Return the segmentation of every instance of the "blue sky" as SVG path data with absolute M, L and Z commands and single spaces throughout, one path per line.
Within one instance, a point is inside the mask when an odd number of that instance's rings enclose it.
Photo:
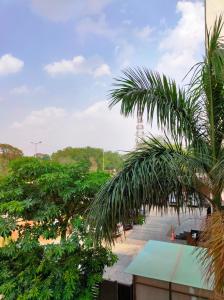
M 1 36 L 0 53 L 0 118 L 1 122 L 0 131 L 0 142 L 9 143 L 21 148 L 27 154 L 33 154 L 33 147 L 30 141 L 43 141 L 39 151 L 50 153 L 60 148 L 68 146 L 95 146 L 114 150 L 129 149 L 133 147 L 135 139 L 135 119 L 125 119 L 119 115 L 119 107 L 109 111 L 107 96 L 113 82 L 113 78 L 120 75 L 123 68 L 130 66 L 143 66 L 166 73 L 180 82 L 187 70 L 203 55 L 204 27 L 204 10 L 202 1 L 149 0 L 66 0 L 0 0 L 0 32 Z M 152 128 L 146 127 L 147 132 L 159 133 L 154 124 Z

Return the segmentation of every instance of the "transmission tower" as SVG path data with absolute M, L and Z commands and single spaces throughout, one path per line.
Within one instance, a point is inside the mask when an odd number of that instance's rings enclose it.
M 143 120 L 142 111 L 141 113 L 138 109 L 137 115 L 137 119 L 136 132 L 136 146 L 137 148 L 140 142 L 141 144 L 141 142 L 144 137 L 144 129 Z
M 34 146 L 34 157 L 37 157 L 37 149 L 38 145 L 42 143 L 42 141 L 36 142 L 31 141 L 31 144 L 35 145 Z

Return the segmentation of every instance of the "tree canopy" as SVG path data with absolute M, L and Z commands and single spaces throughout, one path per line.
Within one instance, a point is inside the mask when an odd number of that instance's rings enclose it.
M 58 151 L 52 154 L 52 159 L 55 161 L 62 163 L 66 163 L 83 162 L 88 163 L 89 169 L 94 171 L 103 169 L 111 171 L 115 169 L 116 171 L 121 169 L 123 162 L 123 156 L 116 152 L 108 151 L 104 151 L 103 149 L 97 148 L 88 147 L 82 148 L 76 148 L 68 147 L 66 148 Z
M 12 160 L 23 156 L 23 152 L 19 149 L 8 144 L 0 144 L 0 176 L 3 175 L 7 174 L 9 162 Z
M 0 236 L 4 238 L 5 243 L 0 249 L 0 294 L 4 295 L 6 299 L 45 299 L 92 299 L 91 295 L 96 283 L 101 281 L 104 267 L 112 265 L 116 257 L 108 250 L 99 244 L 94 243 L 92 230 L 85 222 L 85 212 L 101 185 L 108 180 L 109 175 L 102 172 L 95 172 L 89 173 L 86 165 L 80 164 L 64 165 L 54 162 L 30 158 L 23 158 L 12 162 L 9 175 L 0 180 Z

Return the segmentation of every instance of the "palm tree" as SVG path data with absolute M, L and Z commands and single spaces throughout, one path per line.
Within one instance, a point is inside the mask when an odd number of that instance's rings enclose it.
M 130 214 L 137 213 L 142 206 L 155 207 L 162 209 L 168 208 L 170 196 L 174 196 L 177 202 L 177 210 L 187 205 L 190 197 L 199 203 L 200 207 L 207 200 L 217 212 L 221 210 L 221 195 L 224 185 L 224 148 L 223 144 L 224 134 L 224 43 L 220 35 L 223 25 L 221 16 L 215 23 L 212 31 L 207 32 L 206 47 L 206 53 L 203 61 L 195 65 L 191 70 L 190 74 L 192 74 L 190 82 L 186 87 L 179 87 L 175 81 L 145 68 L 129 69 L 124 71 L 123 77 L 116 79 L 115 86 L 111 93 L 111 107 L 121 104 L 121 114 L 127 117 L 137 112 L 142 114 L 146 112 L 148 123 L 152 121 L 156 116 L 158 127 L 164 131 L 164 138 L 158 138 L 151 136 L 144 140 L 137 149 L 129 154 L 122 170 L 105 185 L 98 194 L 91 208 L 91 215 L 94 220 L 97 238 L 103 238 L 110 242 L 114 239 L 112 235 L 118 222 L 125 222 L 130 218 Z M 222 286 L 224 281 L 222 276 Z

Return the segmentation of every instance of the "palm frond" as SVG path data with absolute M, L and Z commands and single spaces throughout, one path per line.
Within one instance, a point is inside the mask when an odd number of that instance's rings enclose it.
M 133 115 L 137 111 L 142 113 L 146 110 L 148 121 L 151 122 L 156 114 L 159 129 L 163 128 L 173 136 L 182 138 L 184 136 L 187 141 L 197 140 L 202 135 L 202 131 L 197 125 L 200 118 L 201 109 L 196 100 L 186 95 L 186 93 L 183 89 L 179 88 L 175 82 L 164 75 L 160 75 L 144 68 L 142 69 L 139 68 L 135 69 L 128 69 L 123 72 L 124 76 L 120 78 L 116 79 L 115 87 L 111 92 L 111 99 L 110 108 L 119 103 L 121 104 L 121 113 L 126 116 Z
M 213 28 L 209 32 L 207 29 L 207 37 L 206 41 L 207 45 L 206 50 L 206 55 L 203 62 L 196 65 L 189 87 L 189 94 L 194 98 L 198 98 L 198 103 L 200 103 L 201 108 L 201 116 L 200 120 L 201 124 L 201 128 L 207 137 L 208 142 L 209 141 L 214 163 L 219 154 L 219 151 L 223 137 L 224 131 L 224 41 L 221 33 L 223 26 L 222 16 L 220 16 L 216 21 Z
M 110 242 L 112 239 L 112 234 L 115 230 L 117 222 L 127 222 L 133 212 L 137 212 L 143 206 L 156 207 L 160 209 L 166 209 L 169 203 L 170 197 L 175 197 L 177 203 L 177 207 L 184 207 L 190 194 L 202 206 L 202 198 L 200 193 L 195 189 L 196 181 L 196 174 L 203 173 L 204 170 L 199 157 L 195 157 L 192 152 L 182 149 L 181 145 L 177 143 L 173 145 L 167 138 L 162 140 L 152 137 L 143 142 L 140 147 L 129 155 L 123 170 L 121 171 L 103 187 L 96 197 L 90 211 L 90 217 L 93 220 L 96 231 L 97 238 L 104 238 Z

